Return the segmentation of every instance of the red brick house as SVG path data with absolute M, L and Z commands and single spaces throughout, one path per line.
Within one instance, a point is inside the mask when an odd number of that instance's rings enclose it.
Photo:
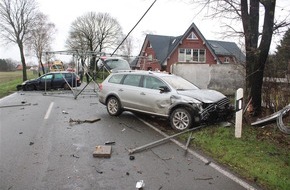
M 167 36 L 147 34 L 145 39 L 141 50 L 139 56 L 131 65 L 133 69 L 150 70 L 161 70 L 165 71 L 170 72 L 170 68 L 172 64 L 180 63 L 201 64 L 212 64 L 235 63 L 244 63 L 246 57 L 234 42 L 230 42 L 210 40 L 206 40 L 194 23 L 193 23 L 185 32 L 182 36 L 172 37 L 174 36 Z

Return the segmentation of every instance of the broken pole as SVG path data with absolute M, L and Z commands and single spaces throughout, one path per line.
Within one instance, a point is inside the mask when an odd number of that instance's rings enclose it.
M 4 108 L 13 107 L 17 107 L 26 106 L 30 106 L 31 104 L 32 103 L 29 103 L 25 104 L 20 104 L 10 105 L 0 106 L 0 108 Z
M 152 147 L 165 142 L 177 136 L 193 131 L 201 128 L 205 126 L 203 125 L 201 126 L 200 126 L 193 128 L 187 130 L 164 138 L 147 144 L 136 148 L 134 149 L 129 149 L 129 154 L 132 154 Z
M 187 142 L 185 146 L 185 156 L 187 153 L 188 147 L 190 143 L 190 142 L 193 138 L 192 137 L 192 133 L 194 132 L 191 132 L 187 140 Z
M 242 125 L 243 109 L 243 90 L 244 89 L 240 88 L 236 91 L 236 101 L 235 108 L 236 112 L 235 123 L 235 137 L 237 138 L 241 138 L 242 130 Z

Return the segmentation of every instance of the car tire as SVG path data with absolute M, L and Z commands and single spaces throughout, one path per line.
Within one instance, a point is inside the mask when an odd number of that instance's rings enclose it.
M 70 90 L 69 84 L 68 83 L 64 83 L 63 87 L 65 91 L 66 90 Z
M 23 91 L 31 91 L 35 90 L 35 86 L 31 84 L 27 84 L 29 85 L 25 85 L 23 89 L 25 90 Z
M 193 123 L 193 117 L 187 109 L 181 108 L 177 108 L 171 113 L 170 118 L 170 124 L 173 129 L 177 131 L 183 131 L 187 129 L 191 128 L 191 127 Z
M 121 114 L 122 112 L 120 101 L 115 97 L 111 96 L 113 97 L 110 97 L 107 101 L 106 105 L 107 107 L 107 111 L 109 114 L 109 115 L 113 116 L 117 116 Z

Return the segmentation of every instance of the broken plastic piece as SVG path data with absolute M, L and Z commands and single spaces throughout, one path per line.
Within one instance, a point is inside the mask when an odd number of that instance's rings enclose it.
M 139 180 L 136 184 L 136 188 L 139 189 L 144 188 L 142 187 L 146 187 L 145 186 L 144 180 Z
M 106 143 L 105 141 L 105 145 L 112 145 L 116 143 L 113 141 L 107 141 Z

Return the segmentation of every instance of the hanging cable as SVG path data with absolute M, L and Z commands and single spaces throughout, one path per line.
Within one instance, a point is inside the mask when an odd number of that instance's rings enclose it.
M 157 0 L 155 0 L 150 6 L 139 20 L 131 30 L 125 37 L 122 41 L 114 51 L 111 55 L 112 57 L 115 53 L 127 38 L 130 34 L 136 27 L 144 17 L 151 8 L 155 3 Z

